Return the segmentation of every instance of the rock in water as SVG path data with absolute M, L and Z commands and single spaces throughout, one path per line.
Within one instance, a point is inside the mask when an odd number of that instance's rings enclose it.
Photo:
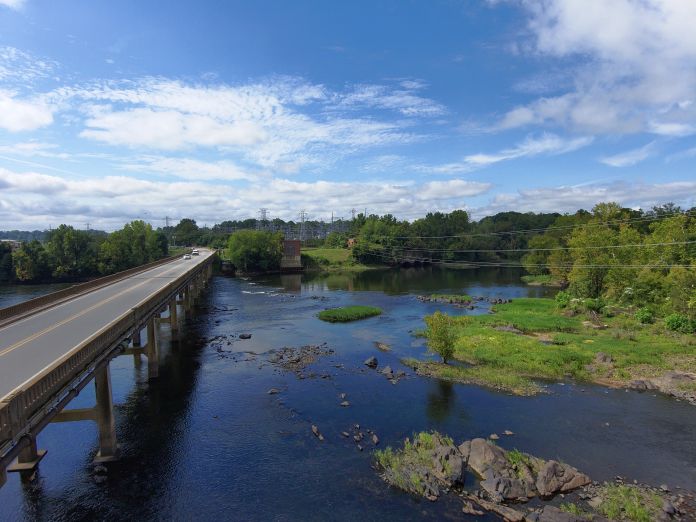
M 474 507 L 473 503 L 468 501 L 464 501 L 462 508 L 462 512 L 469 515 L 481 516 L 485 514 L 483 511 L 478 510 Z
M 317 427 L 318 426 L 312 425 L 311 428 L 313 434 L 321 441 L 325 440 L 324 439 L 323 435 L 320 433 Z
M 490 440 L 499 440 L 500 437 L 495 433 L 492 433 L 489 437 Z
M 590 483 L 591 479 L 586 475 L 581 473 L 576 469 L 571 466 L 550 460 L 542 467 L 537 476 L 536 481 L 536 487 L 540 496 L 547 497 L 559 492 L 567 492 Z
M 509 430 L 505 430 L 503 433 L 505 434 L 503 435 L 510 436 L 514 435 L 514 432 L 513 432 Z
M 390 366 L 386 366 L 379 372 L 389 379 L 393 379 L 395 377 L 394 376 L 393 372 Z
M 377 368 L 378 364 L 377 358 L 373 356 L 371 356 L 363 363 L 367 366 L 372 369 Z
M 240 340 L 241 339 L 250 339 L 252 337 L 251 334 L 247 333 L 243 333 L 239 335 Z
M 372 436 L 372 440 L 373 444 L 378 445 L 379 443 L 379 439 L 376 434 L 373 433 Z
M 341 435 L 346 438 L 350 437 L 350 434 L 348 432 L 344 431 L 343 432 L 342 430 Z
M 350 402 L 348 401 L 344 401 L 340 403 L 340 406 L 345 407 L 346 407 L 350 406 Z
M 391 351 L 391 349 L 389 345 L 388 344 L 377 341 L 373 344 L 375 344 L 376 348 L 380 350 L 380 351 L 387 352 Z
M 275 388 L 270 388 L 267 393 L 270 395 L 278 394 L 280 391 L 279 389 Z

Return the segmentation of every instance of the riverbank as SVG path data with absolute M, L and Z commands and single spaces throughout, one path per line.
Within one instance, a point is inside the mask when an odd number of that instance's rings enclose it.
M 544 381 L 558 381 L 568 378 L 610 386 L 659 391 L 696 403 L 696 336 L 669 331 L 660 320 L 654 324 L 642 324 L 629 313 L 621 313 L 611 316 L 563 311 L 558 309 L 554 300 L 542 298 L 521 298 L 506 304 L 494 305 L 489 315 L 455 317 L 456 339 L 453 358 L 461 365 L 450 365 L 408 358 L 403 361 L 421 375 L 486 386 L 520 395 L 532 395 L 544 391 Z
M 346 248 L 306 248 L 302 250 L 303 260 L 303 265 L 306 271 L 312 271 L 338 272 L 349 271 L 360 271 L 386 268 L 386 266 L 378 265 L 367 265 L 357 262 L 352 256 L 351 250 Z

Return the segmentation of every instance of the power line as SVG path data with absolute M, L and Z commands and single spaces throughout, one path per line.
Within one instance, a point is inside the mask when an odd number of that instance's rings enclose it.
M 415 262 L 425 262 L 434 264 L 453 265 L 468 265 L 472 267 L 496 267 L 525 268 L 524 264 L 506 261 L 499 262 L 495 261 L 490 262 L 486 261 L 449 260 L 426 258 L 428 257 L 404 256 L 399 257 L 387 254 L 381 251 L 372 250 L 368 248 L 364 249 L 371 255 L 385 259 L 400 262 L 404 261 Z M 561 268 L 669 268 L 677 267 L 689 269 L 696 269 L 696 266 L 685 264 L 576 264 L 534 263 L 534 266 L 541 266 Z
M 696 244 L 696 241 L 680 241 L 678 242 L 644 243 L 638 244 L 598 245 L 594 245 L 579 247 L 562 247 L 540 248 L 499 249 L 448 249 L 426 248 L 413 248 L 406 246 L 385 245 L 386 248 L 395 249 L 406 251 L 414 251 L 452 253 L 486 253 L 509 252 L 523 252 L 546 251 L 576 250 L 595 249 L 632 248 L 641 248 L 657 246 L 687 245 Z
M 646 216 L 634 218 L 628 218 L 620 220 L 614 220 L 599 222 L 591 222 L 572 225 L 554 226 L 550 226 L 545 228 L 523 229 L 507 231 L 471 233 L 466 233 L 455 235 L 431 236 L 384 236 L 385 238 L 394 239 L 437 239 L 460 238 L 486 236 L 491 236 L 510 235 L 532 233 L 545 232 L 551 230 L 564 230 L 582 227 L 597 226 L 603 226 L 607 225 L 646 221 L 656 221 L 679 215 L 683 215 L 691 217 L 696 216 L 696 212 L 691 211 L 667 213 L 660 216 Z

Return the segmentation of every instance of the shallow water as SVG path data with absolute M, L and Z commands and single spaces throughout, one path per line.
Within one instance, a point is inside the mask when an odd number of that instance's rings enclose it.
M 474 311 L 417 301 L 416 294 L 453 291 L 492 297 L 515 297 L 546 294 L 548 290 L 520 285 L 517 271 L 411 270 L 343 274 L 275 276 L 245 280 L 217 276 L 178 340 L 170 341 L 166 324 L 162 328 L 164 358 L 158 380 L 148 384 L 146 362 L 135 368 L 132 357 L 120 357 L 111 364 L 117 414 L 117 430 L 124 458 L 110 465 L 107 483 L 95 484 L 90 462 L 96 450 L 96 428 L 90 423 L 52 424 L 42 433 L 38 445 L 49 450 L 35 483 L 26 486 L 14 475 L 0 491 L 0 520 L 131 520 L 136 519 L 211 520 L 326 520 L 461 519 L 461 506 L 455 501 L 426 502 L 386 487 L 372 468 L 371 443 L 361 452 L 339 433 L 357 423 L 378 433 L 381 446 L 396 444 L 416 430 L 437 429 L 458 440 L 511 430 L 516 434 L 498 441 L 505 448 L 517 448 L 545 458 L 559 458 L 600 480 L 620 475 L 650 483 L 696 488 L 696 409 L 663 396 L 568 383 L 548 383 L 549 393 L 529 398 L 515 397 L 473 386 L 457 385 L 410 375 L 395 385 L 361 363 L 371 355 L 399 370 L 401 356 L 426 356 L 423 342 L 408 332 L 422 327 L 422 316 L 440 308 L 455 313 L 485 313 L 488 307 L 481 302 Z M 335 351 L 306 370 L 304 380 L 267 362 L 269 349 L 325 343 Z M 384 315 L 349 324 L 326 324 L 314 317 L 320 309 L 346 304 L 368 304 L 382 307 Z M 93 388 L 89 385 L 70 407 L 93 405 Z M 316 424 L 327 439 L 320 443 L 311 433 L 310 426 Z M 374 347 L 375 340 L 392 345 L 392 351 L 385 354 Z M 250 340 L 217 338 L 251 332 Z M 339 394 L 346 393 L 351 406 L 341 408 Z M 281 390 L 276 396 L 266 393 L 272 386 Z

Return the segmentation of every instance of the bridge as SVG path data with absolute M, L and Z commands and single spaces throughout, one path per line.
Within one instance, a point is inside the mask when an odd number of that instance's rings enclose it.
M 5 484 L 8 472 L 20 472 L 24 478 L 31 476 L 46 452 L 37 448 L 37 436 L 49 423 L 91 420 L 98 424 L 99 448 L 95 463 L 118 459 L 118 452 L 114 419 L 109 362 L 118 355 L 146 356 L 149 379 L 158 377 L 158 332 L 160 323 L 168 322 L 173 333 L 178 331 L 180 314 L 190 311 L 196 298 L 211 276 L 214 252 L 201 248 L 199 256 L 170 258 L 78 285 L 0 310 L 0 487 Z M 93 408 L 64 409 L 91 380 L 95 382 L 96 404 Z M 142 342 L 143 329 L 147 334 Z

